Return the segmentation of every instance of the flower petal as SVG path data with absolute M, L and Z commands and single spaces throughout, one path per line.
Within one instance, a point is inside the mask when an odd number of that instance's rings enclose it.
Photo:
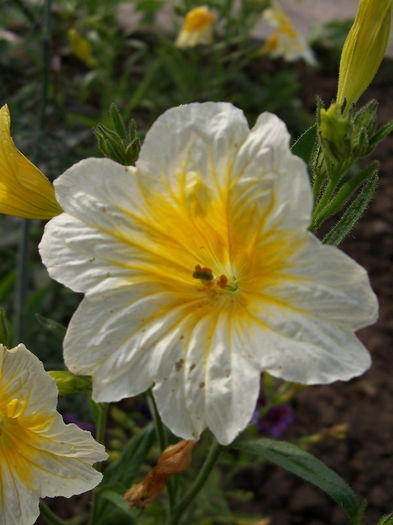
M 287 268 L 283 273 L 283 281 L 272 289 L 267 289 L 263 291 L 267 296 L 273 295 L 276 299 L 288 304 L 306 314 L 320 318 L 350 330 L 354 331 L 366 326 L 375 322 L 378 316 L 378 304 L 377 299 L 371 288 L 366 270 L 336 247 L 323 245 L 314 235 L 307 233 L 307 242 L 302 243 L 302 247 L 295 254 Z
M 216 319 L 205 318 L 194 327 L 182 359 L 175 363 L 169 375 L 156 383 L 153 391 L 160 414 L 164 422 L 178 435 L 184 438 L 197 439 L 207 425 L 221 444 L 229 444 L 250 420 L 255 406 L 259 391 L 260 369 L 248 354 L 239 352 L 228 326 L 228 320 L 225 314 Z
M 141 393 L 151 386 L 159 368 L 162 372 L 175 361 L 183 344 L 181 335 L 182 323 L 186 322 L 187 314 L 182 303 L 176 303 L 176 297 L 169 293 L 156 291 L 153 286 L 141 285 L 128 286 L 113 279 L 107 286 L 102 285 L 86 296 L 72 318 L 64 342 L 64 357 L 67 366 L 73 373 L 93 375 L 93 396 L 96 401 L 116 400 Z M 162 362 L 165 356 L 168 361 L 166 365 Z
M 258 220 L 264 219 L 263 231 L 267 231 L 272 228 L 292 229 L 297 228 L 308 228 L 311 220 L 312 202 L 312 193 L 305 163 L 299 158 L 291 154 L 289 147 L 289 134 L 284 123 L 274 115 L 270 113 L 263 113 L 258 118 L 247 139 L 242 145 L 237 156 L 233 171 L 233 180 L 237 183 L 233 189 L 234 197 L 234 206 L 232 211 L 234 215 L 234 222 L 241 219 L 245 213 L 250 216 L 249 210 L 251 206 L 255 206 L 255 211 L 252 215 Z M 250 231 L 254 227 L 250 223 Z
M 254 325 L 251 324 L 249 350 L 255 360 L 264 369 L 272 375 L 291 381 L 307 384 L 324 384 L 339 380 L 348 380 L 361 374 L 370 366 L 371 361 L 369 353 L 355 335 L 350 331 L 326 321 L 299 313 L 294 309 L 270 306 L 269 310 L 262 311 L 259 318 L 254 317 Z
M 136 165 L 138 171 L 142 173 L 145 181 L 145 185 L 151 187 L 152 191 L 168 192 L 173 198 L 184 183 L 184 175 L 190 172 L 196 172 L 207 186 L 215 189 L 225 187 L 230 179 L 235 158 L 242 143 L 246 140 L 249 130 L 247 122 L 242 112 L 229 103 L 194 103 L 170 109 L 157 119 L 147 134 Z

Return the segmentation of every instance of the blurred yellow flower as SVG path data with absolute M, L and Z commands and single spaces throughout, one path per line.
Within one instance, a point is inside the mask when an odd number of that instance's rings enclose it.
M 38 503 L 40 497 L 70 496 L 90 490 L 100 482 L 102 475 L 91 466 L 96 462 L 104 460 L 108 457 L 103 446 L 94 441 L 90 433 L 82 430 L 73 424 L 66 425 L 56 410 L 57 398 L 57 389 L 54 381 L 45 371 L 41 362 L 22 344 L 10 350 L 0 344 L 0 513 L 2 525 L 33 525 L 39 514 Z
M 392 9 L 393 0 L 360 0 L 357 14 L 353 25 L 346 39 L 341 56 L 337 97 L 337 103 L 340 107 L 346 99 L 347 108 L 356 103 L 373 79 L 379 67 L 385 53 L 390 33 Z
M 307 63 L 314 66 L 317 62 L 311 49 L 307 44 L 302 35 L 299 34 L 293 26 L 291 22 L 277 2 L 274 2 L 271 8 L 264 11 L 264 18 L 273 26 L 277 28 L 275 32 L 270 36 L 264 45 L 261 50 L 261 54 L 268 54 L 274 58 L 280 57 L 289 62 L 302 59 Z
M 199 44 L 211 44 L 213 40 L 213 25 L 215 21 L 215 15 L 205 6 L 201 6 L 193 9 L 187 13 L 183 26 L 179 34 L 175 44 L 178 48 L 193 47 Z
M 73 27 L 68 30 L 68 35 L 69 41 L 71 48 L 73 54 L 87 65 L 93 67 L 97 65 L 97 61 L 93 56 L 91 46 L 88 40 L 82 38 L 79 34 Z
M 49 219 L 61 213 L 62 210 L 56 199 L 53 186 L 37 167 L 33 164 L 16 148 L 10 135 L 10 116 L 8 106 L 4 105 L 0 110 L 0 213 L 35 219 Z

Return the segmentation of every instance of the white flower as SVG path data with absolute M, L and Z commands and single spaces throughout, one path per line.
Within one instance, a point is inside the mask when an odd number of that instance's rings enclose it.
M 82 430 L 72 424 L 65 425 L 60 415 L 56 412 L 57 396 L 57 388 L 54 380 L 45 372 L 41 362 L 21 344 L 10 351 L 0 344 L 0 513 L 2 525 L 29 525 L 35 523 L 39 514 L 38 503 L 40 497 L 69 496 L 90 490 L 100 482 L 102 475 L 91 467 L 93 463 L 104 460 L 107 456 L 103 446 L 94 441 L 90 433 Z
M 286 61 L 291 62 L 302 58 L 308 65 L 315 66 L 317 63 L 313 51 L 308 45 L 302 35 L 298 33 L 278 3 L 274 2 L 271 7 L 264 12 L 264 17 L 272 26 L 277 28 L 275 32 L 268 38 L 264 46 L 262 48 L 260 52 L 268 54 L 274 58 L 281 57 Z
M 213 41 L 213 25 L 215 21 L 215 15 L 205 6 L 199 6 L 189 11 L 186 16 L 182 27 L 177 38 L 175 45 L 180 48 L 193 47 L 199 44 L 211 44 Z
M 308 232 L 313 198 L 304 161 L 290 154 L 289 136 L 284 124 L 274 115 L 264 112 L 250 131 L 243 113 L 228 103 L 196 103 L 171 109 L 158 118 L 147 135 L 135 168 L 126 168 L 107 159 L 86 159 L 68 169 L 55 183 L 56 198 L 66 212 L 48 222 L 39 250 L 51 276 L 74 290 L 87 294 L 69 324 L 64 344 L 64 359 L 71 372 L 93 376 L 93 396 L 96 401 L 114 401 L 141 393 L 154 384 L 153 391 L 162 419 L 174 433 L 186 439 L 195 439 L 208 426 L 222 444 L 228 444 L 249 423 L 258 395 L 261 370 L 278 377 L 307 384 L 326 383 L 359 375 L 370 365 L 370 356 L 353 332 L 375 321 L 378 307 L 365 270 L 336 248 L 324 245 Z

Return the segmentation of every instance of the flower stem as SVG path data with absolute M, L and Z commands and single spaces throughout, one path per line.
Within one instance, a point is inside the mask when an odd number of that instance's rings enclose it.
M 97 410 L 96 431 L 96 435 L 95 437 L 96 441 L 104 445 L 106 425 L 109 406 L 109 403 L 97 403 L 96 406 Z M 95 468 L 99 470 L 102 465 L 101 461 L 99 464 L 95 465 Z
M 29 279 L 29 268 L 28 264 L 29 260 L 30 228 L 30 219 L 23 219 L 22 226 L 22 232 L 19 247 L 18 270 L 18 274 L 16 290 L 15 309 L 16 320 L 15 321 L 14 344 L 19 344 L 24 338 L 25 313 L 27 290 Z M 39 149 L 42 141 L 45 124 L 46 111 L 48 99 L 49 81 L 50 51 L 51 27 L 51 6 L 52 0 L 46 0 L 44 6 L 43 19 L 43 29 L 42 52 L 43 68 L 41 86 L 41 98 L 40 117 L 36 141 L 31 161 L 35 164 L 39 156 Z
M 153 418 L 155 429 L 161 452 L 163 452 L 167 446 L 166 435 L 165 437 L 165 432 L 160 416 L 151 390 L 148 390 L 147 392 L 149 408 Z
M 18 266 L 18 275 L 16 289 L 15 309 L 16 315 L 15 323 L 14 342 L 15 345 L 21 343 L 23 339 L 25 322 L 26 300 L 29 277 L 29 271 L 28 267 L 30 238 L 30 223 L 29 219 L 23 219 L 21 226 L 22 227 L 21 236 L 19 243 L 18 258 L 17 268 Z
M 97 411 L 96 424 L 96 435 L 95 437 L 96 441 L 104 445 L 106 425 L 109 406 L 109 403 L 96 403 L 95 406 Z M 93 491 L 91 512 L 90 523 L 93 525 L 97 520 L 98 509 L 97 500 L 97 491 L 95 490 Z M 94 468 L 99 471 L 103 470 L 102 469 L 102 463 L 99 462 L 94 465 Z
M 165 429 L 160 416 L 151 389 L 147 393 L 149 408 L 152 415 L 155 427 L 156 433 L 160 448 L 162 453 L 167 447 L 167 441 L 165 433 Z M 172 477 L 167 485 L 168 498 L 169 506 L 169 517 L 171 517 L 173 509 L 175 505 L 176 488 Z
M 41 515 L 45 518 L 48 523 L 55 525 L 64 525 L 67 523 L 61 519 L 55 514 L 52 511 L 43 501 L 40 501 L 39 506 Z
M 175 508 L 172 517 L 168 522 L 168 525 L 178 525 L 181 516 L 202 488 L 207 480 L 217 460 L 222 449 L 222 447 L 213 436 L 213 440 L 207 457 L 196 479 L 188 491 L 183 498 Z

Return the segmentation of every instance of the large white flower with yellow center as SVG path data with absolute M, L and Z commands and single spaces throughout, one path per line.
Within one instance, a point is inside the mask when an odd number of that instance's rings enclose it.
M 196 103 L 171 109 L 159 117 L 147 135 L 135 168 L 126 168 L 107 159 L 88 159 L 73 166 L 55 181 L 56 198 L 66 212 L 48 222 L 39 250 L 51 276 L 74 290 L 87 294 L 69 324 L 64 344 L 65 363 L 73 373 L 93 375 L 93 396 L 96 401 L 114 401 L 143 392 L 154 384 L 153 391 L 162 419 L 176 435 L 194 439 L 208 426 L 222 444 L 228 444 L 249 422 L 258 396 L 260 372 L 264 370 L 275 376 L 307 384 L 326 383 L 359 375 L 371 364 L 369 355 L 353 331 L 376 320 L 377 304 L 365 270 L 336 248 L 322 245 L 308 230 L 313 199 L 304 162 L 290 153 L 289 136 L 284 124 L 274 114 L 262 113 L 251 132 L 243 113 L 228 103 Z
M 107 456 L 103 446 L 94 441 L 90 433 L 82 430 L 72 424 L 66 425 L 56 410 L 57 398 L 57 388 L 54 380 L 45 372 L 41 362 L 21 344 L 10 351 L 0 344 L 0 520 L 2 525 L 29 525 L 34 524 L 39 514 L 38 505 L 39 497 L 70 496 L 90 490 L 98 484 L 103 476 L 91 466 L 95 462 L 104 460 Z

